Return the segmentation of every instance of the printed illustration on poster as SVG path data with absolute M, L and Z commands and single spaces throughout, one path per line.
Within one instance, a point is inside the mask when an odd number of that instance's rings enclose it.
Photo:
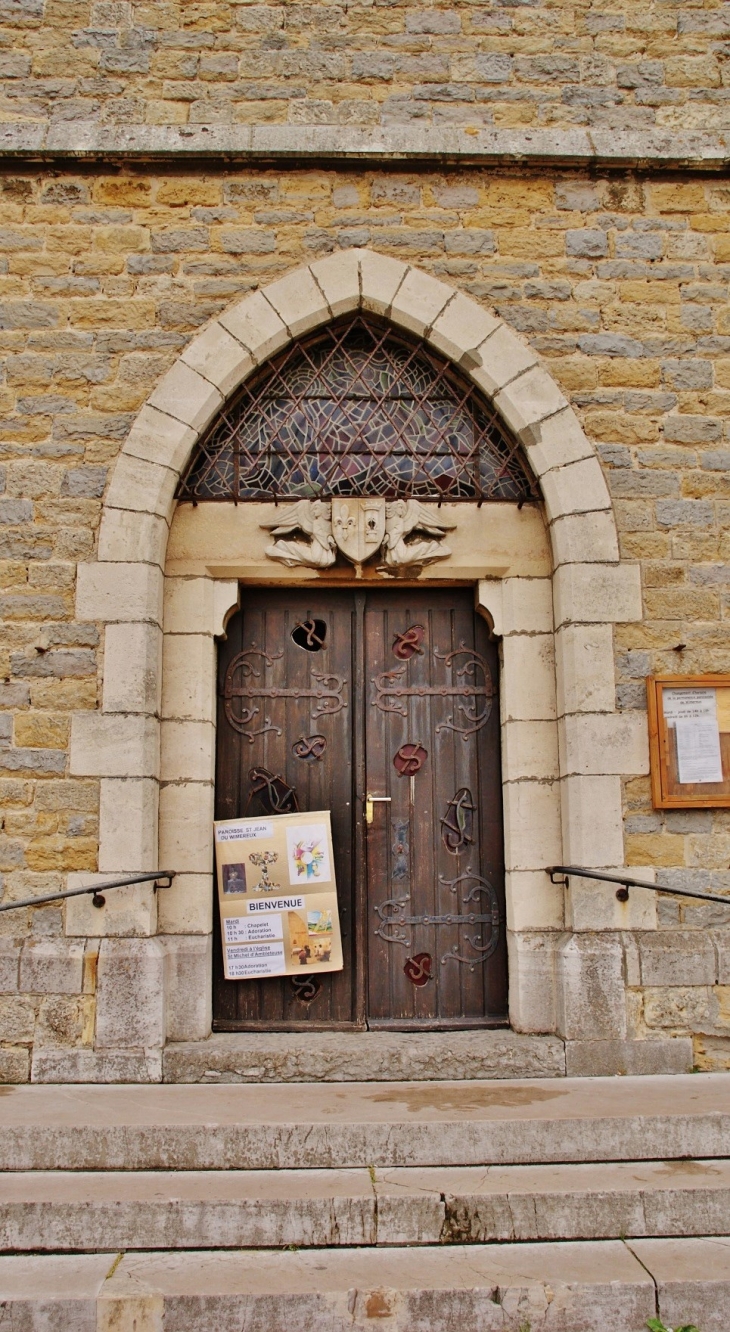
M 224 969 L 226 979 L 251 979 L 342 970 L 343 963 L 329 811 L 277 815 L 270 818 L 244 818 L 214 823 Z

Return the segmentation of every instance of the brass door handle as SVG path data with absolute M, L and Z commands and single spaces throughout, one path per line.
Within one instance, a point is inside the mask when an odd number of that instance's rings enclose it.
M 385 797 L 372 795 L 368 793 L 366 797 L 365 806 L 365 819 L 367 825 L 372 825 L 374 818 L 374 805 L 376 802 L 381 803 L 391 803 L 391 797 Z

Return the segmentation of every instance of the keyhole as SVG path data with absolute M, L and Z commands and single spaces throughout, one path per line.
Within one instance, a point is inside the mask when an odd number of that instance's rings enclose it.
M 313 652 L 321 651 L 325 645 L 327 626 L 324 620 L 311 618 L 297 624 L 292 631 L 291 637 L 295 644 L 308 651 Z

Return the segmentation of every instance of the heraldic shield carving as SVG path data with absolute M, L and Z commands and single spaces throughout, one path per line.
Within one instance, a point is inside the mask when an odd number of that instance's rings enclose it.
M 359 574 L 364 564 L 380 553 L 379 572 L 394 574 L 400 570 L 413 569 L 448 557 L 451 552 L 442 537 L 455 525 L 439 518 L 434 506 L 428 507 L 416 500 L 390 502 L 376 498 L 338 498 L 331 501 L 300 500 L 284 509 L 275 520 L 263 525 L 276 539 L 266 550 L 266 555 L 291 567 L 297 565 L 314 568 L 325 568 L 335 563 L 337 549 L 356 567 Z

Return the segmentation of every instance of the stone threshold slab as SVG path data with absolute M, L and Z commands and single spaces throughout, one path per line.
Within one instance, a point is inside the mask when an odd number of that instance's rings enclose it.
M 507 1246 L 456 1247 L 448 1250 L 356 1249 L 270 1253 L 252 1251 L 125 1254 L 115 1267 L 112 1253 L 103 1259 L 74 1257 L 0 1257 L 0 1299 L 14 1326 L 41 1326 L 31 1321 L 34 1304 L 41 1307 L 47 1325 L 91 1332 L 93 1328 L 134 1327 L 136 1332 L 221 1332 L 243 1327 L 252 1332 L 342 1332 L 379 1325 L 395 1332 L 463 1326 L 491 1332 L 528 1326 L 554 1328 L 560 1332 L 586 1332 L 586 1310 L 590 1310 L 591 1327 L 607 1327 L 613 1332 L 637 1332 L 656 1311 L 654 1284 L 648 1272 L 623 1242 L 611 1241 L 601 1243 Z M 67 1316 L 71 1304 L 76 1322 Z
M 413 161 L 438 163 L 457 162 L 464 165 L 515 164 L 660 168 L 675 166 L 715 171 L 725 168 L 730 154 L 724 134 L 705 131 L 637 130 L 506 128 L 461 129 L 456 127 L 418 126 L 373 127 L 268 125 L 135 125 L 103 126 L 91 120 L 65 123 L 19 122 L 0 125 L 0 156 L 45 161 L 61 158 L 86 159 L 176 159 L 217 158 L 256 162 L 269 161 L 392 163 Z
M 280 1169 L 512 1164 L 725 1157 L 730 1136 L 730 1073 L 644 1077 L 387 1083 L 130 1086 L 72 1085 L 5 1087 L 0 1098 L 0 1161 L 10 1170 L 61 1169 Z
M 163 1081 L 168 1083 L 265 1082 L 311 1082 L 315 1073 L 318 1082 L 414 1081 L 559 1077 L 565 1074 L 565 1043 L 557 1037 L 523 1035 L 507 1030 L 482 1030 L 445 1033 L 376 1032 L 218 1033 L 204 1041 L 169 1044 L 163 1052 Z
M 730 1228 L 730 1160 L 582 1165 L 366 1170 L 159 1172 L 22 1172 L 0 1175 L 0 1250 L 4 1252 L 246 1248 L 423 1245 L 633 1237 L 725 1235 Z

